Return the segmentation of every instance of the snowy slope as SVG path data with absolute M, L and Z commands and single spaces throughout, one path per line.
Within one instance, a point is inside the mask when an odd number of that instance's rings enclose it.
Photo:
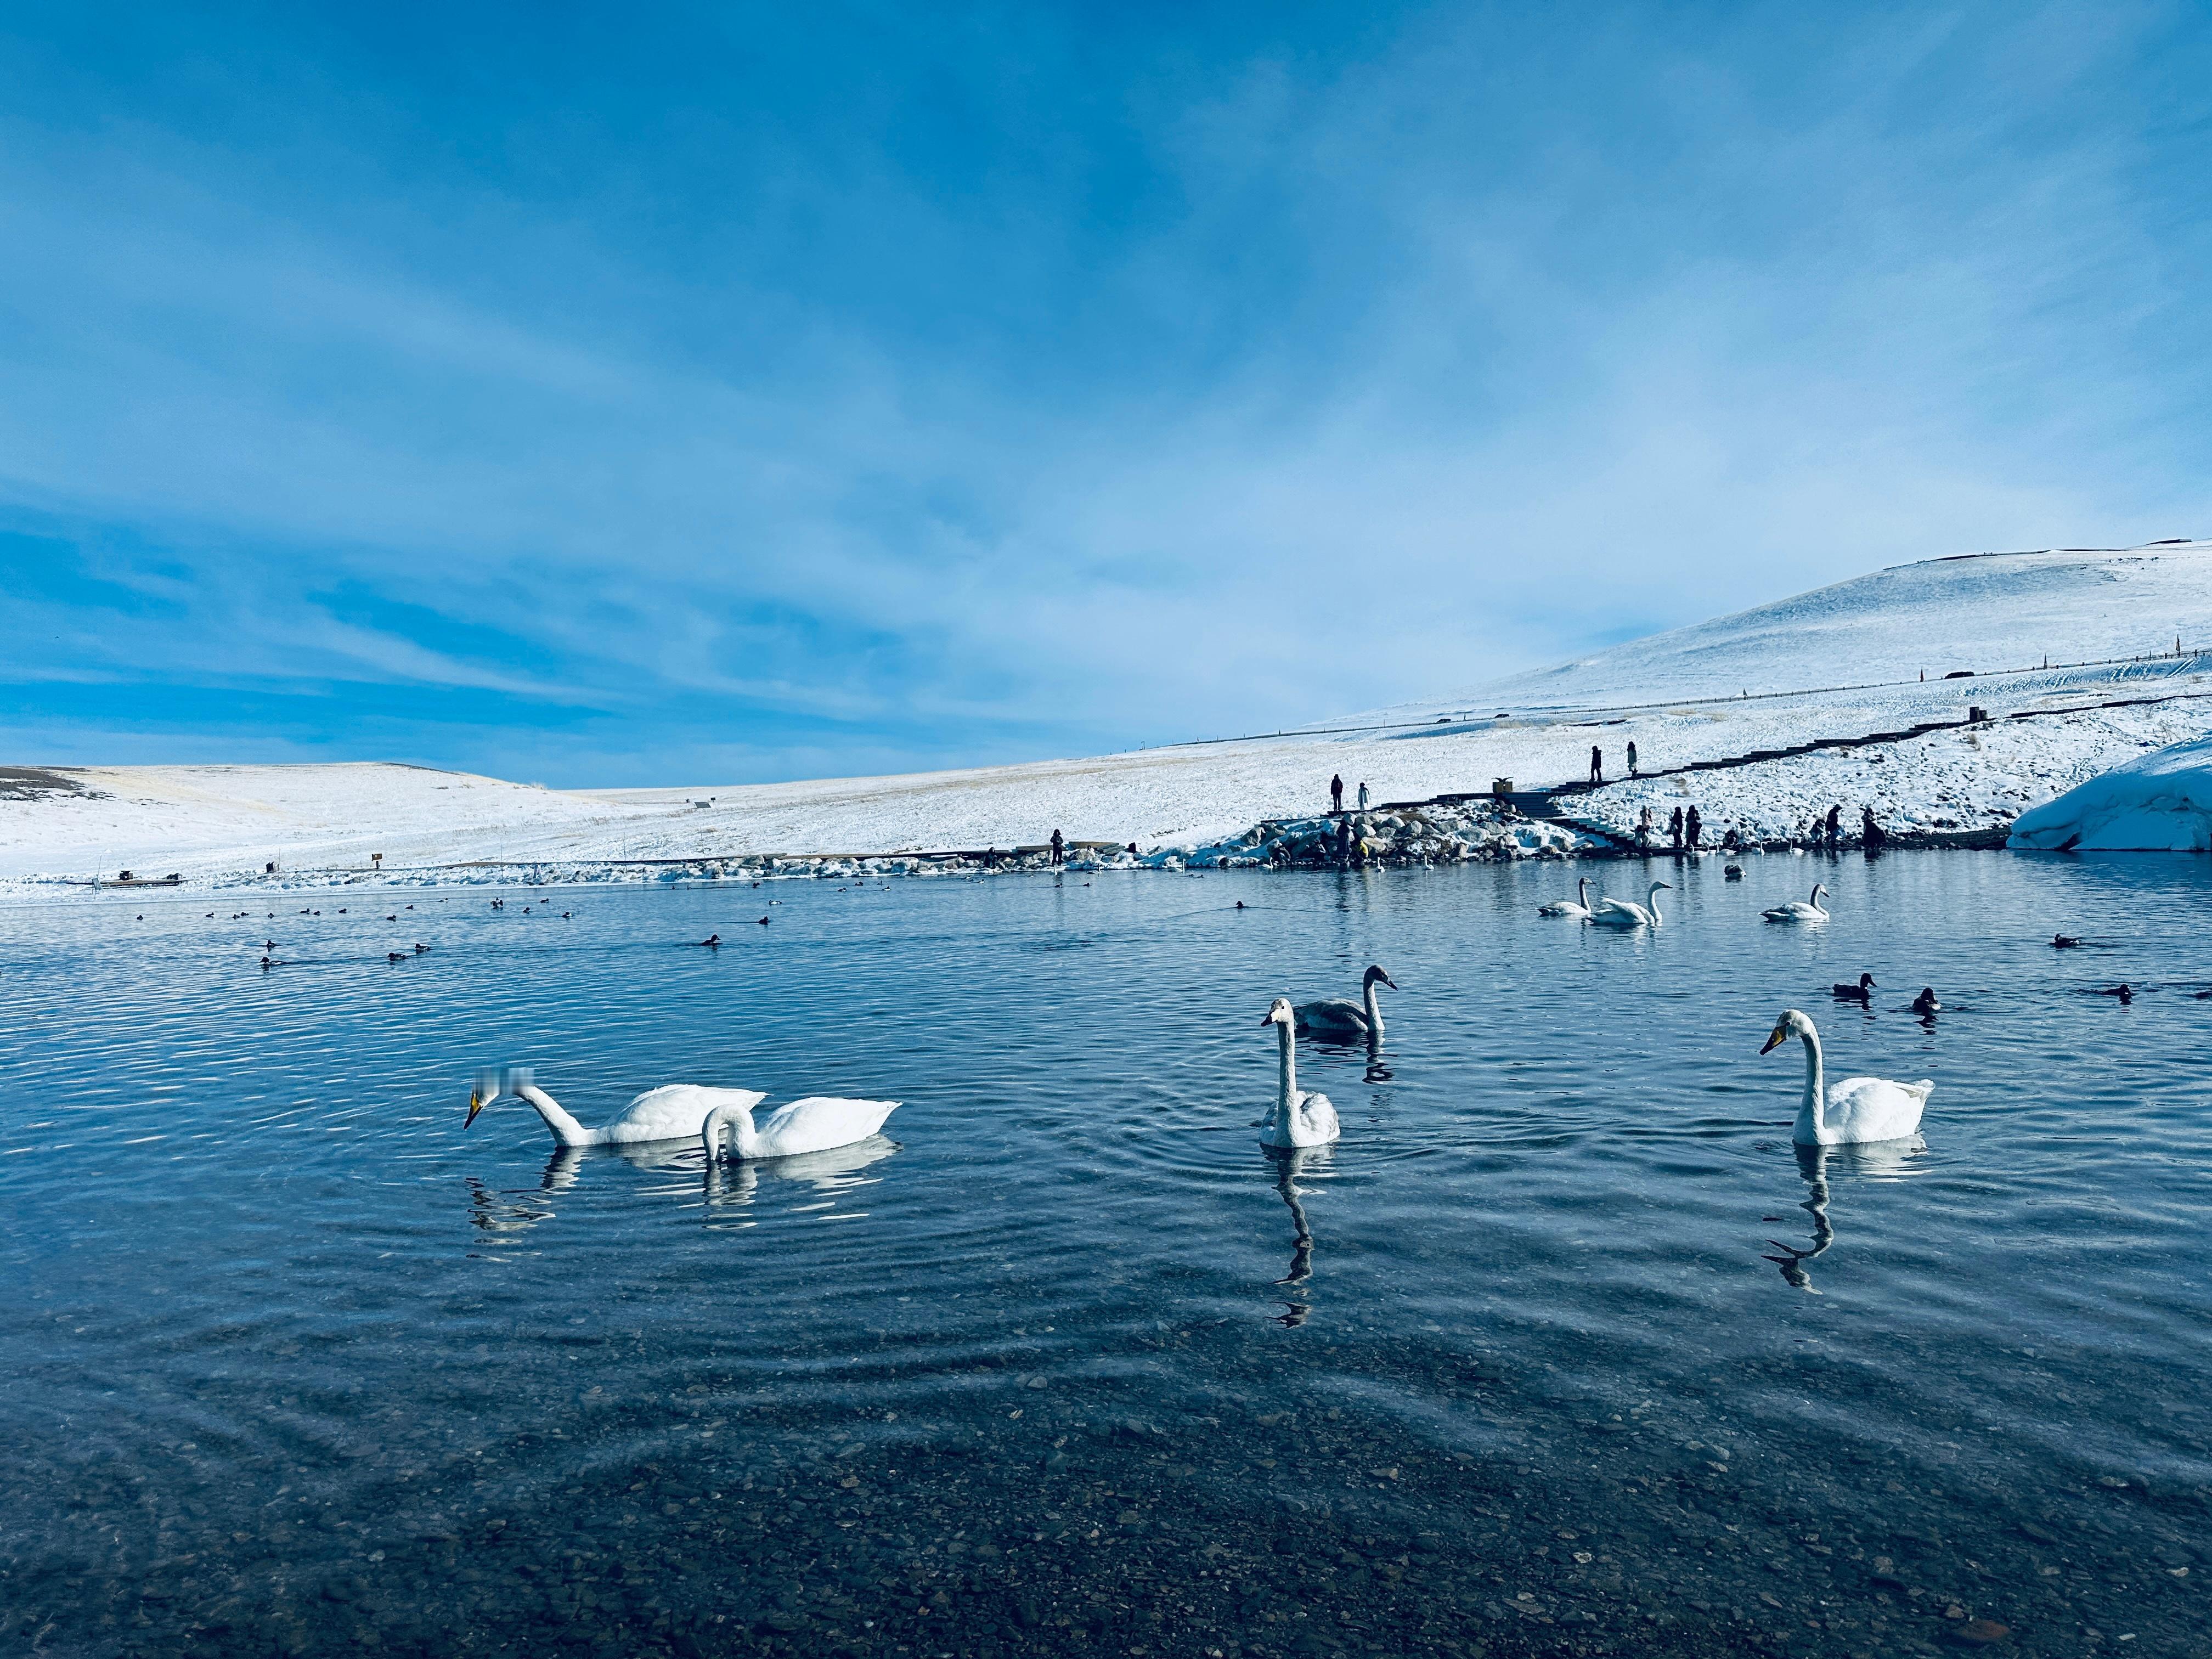
M 2186 648 L 2212 647 L 2212 542 L 2189 541 L 2114 550 L 2066 550 L 1965 556 L 1896 567 L 1745 611 L 1626 644 L 1557 667 L 1511 677 L 1454 696 L 1384 710 L 1378 718 L 1417 720 L 1449 710 L 1584 709 L 1667 698 L 1689 700 L 1850 685 L 1939 679 L 1954 669 L 1988 673 L 2039 666 L 2044 661 L 2084 662 L 2172 652 L 2178 635 Z
M 2112 551 L 2014 554 L 1945 560 L 1895 568 L 1461 695 L 1302 732 L 1042 763 L 882 778 L 647 790 L 562 792 L 398 766 L 73 769 L 59 775 L 74 789 L 10 792 L 0 770 L 0 884 L 38 891 L 35 878 L 132 869 L 206 877 L 283 865 L 359 871 L 380 850 L 387 869 L 485 860 L 602 861 L 1035 845 L 1059 827 L 1070 839 L 1187 848 L 1231 838 L 1262 819 L 1304 817 L 1321 808 L 1332 773 L 1386 803 L 1486 789 L 1499 776 L 1528 788 L 1583 778 L 1593 744 L 1604 750 L 1608 787 L 1577 800 L 1577 811 L 1620 830 L 1694 802 L 1715 833 L 1731 823 L 1759 837 L 1798 834 L 1815 811 L 1871 805 L 1891 828 L 1962 829 L 2002 823 L 2105 770 L 2212 730 L 2212 657 L 2151 654 L 2212 641 L 2212 543 Z M 1972 705 L 1992 718 L 1911 738 L 1620 782 L 1632 740 L 1647 772 L 1963 718 Z

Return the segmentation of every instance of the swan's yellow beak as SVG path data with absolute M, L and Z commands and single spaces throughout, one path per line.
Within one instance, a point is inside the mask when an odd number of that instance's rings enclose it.
M 1759 1052 L 1763 1055 L 1771 1052 L 1787 1040 L 1789 1033 L 1786 1026 L 1778 1025 L 1772 1031 Z
M 485 1103 L 485 1097 L 480 1090 L 472 1090 L 466 1119 L 465 1122 L 465 1129 L 471 1124 Z

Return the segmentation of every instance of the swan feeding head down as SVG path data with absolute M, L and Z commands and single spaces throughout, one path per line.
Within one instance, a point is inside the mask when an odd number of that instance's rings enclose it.
M 750 1101 L 718 1105 L 709 1112 L 700 1132 L 703 1148 L 710 1164 L 726 1155 L 740 1160 L 785 1158 L 844 1147 L 875 1136 L 900 1103 L 812 1096 L 787 1103 L 756 1122 L 752 1112 L 759 1097 Z
M 1869 1077 L 1848 1078 L 1832 1084 L 1826 1083 L 1821 1045 L 1812 1020 L 1799 1010 L 1785 1009 L 1759 1053 L 1770 1053 L 1794 1036 L 1802 1042 L 1806 1055 L 1806 1078 L 1801 1108 L 1793 1129 L 1793 1140 L 1799 1146 L 1833 1146 L 1903 1139 L 1917 1133 L 1934 1082 L 1925 1079 L 1909 1084 Z
M 1310 1147 L 1334 1142 L 1341 1133 L 1338 1115 L 1331 1103 L 1322 1094 L 1298 1091 L 1296 1082 L 1295 1012 L 1287 998 L 1275 998 L 1261 1024 L 1279 1027 L 1279 1080 L 1277 1103 L 1268 1116 L 1260 1122 L 1261 1145 L 1274 1147 Z
M 1363 977 L 1362 1000 L 1357 1003 L 1346 999 L 1327 999 L 1295 1006 L 1293 1010 L 1296 1029 L 1318 1036 L 1347 1037 L 1381 1037 L 1384 1028 L 1376 993 L 1377 985 L 1398 988 L 1388 973 L 1377 965 L 1370 965 Z

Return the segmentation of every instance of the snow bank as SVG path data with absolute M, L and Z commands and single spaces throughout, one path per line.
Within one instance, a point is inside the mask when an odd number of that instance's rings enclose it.
M 2173 744 L 2095 777 L 2020 817 L 2008 844 L 2026 850 L 2105 850 L 2212 851 L 2212 738 L 2199 738 Z

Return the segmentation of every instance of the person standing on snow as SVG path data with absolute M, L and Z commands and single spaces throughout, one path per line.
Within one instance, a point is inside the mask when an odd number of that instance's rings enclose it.
M 1330 782 L 1331 810 L 1332 813 L 1341 813 L 1344 786 L 1340 775 L 1333 775 Z
M 1631 778 L 1638 776 L 1638 761 L 1637 744 L 1631 739 L 1626 747 L 1626 761 L 1628 774 Z
M 1363 780 L 1358 786 L 1357 794 L 1358 810 L 1364 812 L 1368 809 L 1370 796 L 1369 787 Z
M 1826 839 L 1828 846 L 1833 848 L 1840 844 L 1840 805 L 1832 805 L 1826 816 Z
M 1670 820 L 1669 828 L 1672 849 L 1678 853 L 1683 849 L 1684 823 L 1683 809 L 1678 805 L 1673 811 Z
M 1602 751 L 1601 747 L 1593 744 L 1590 753 L 1589 784 L 1597 786 L 1603 784 L 1602 766 Z
M 1056 827 L 1050 836 L 1050 862 L 1054 866 L 1061 866 L 1064 861 L 1064 843 L 1061 830 Z
M 1698 807 L 1693 804 L 1688 808 L 1685 825 L 1687 847 L 1693 852 L 1698 850 L 1702 831 L 1701 817 Z

